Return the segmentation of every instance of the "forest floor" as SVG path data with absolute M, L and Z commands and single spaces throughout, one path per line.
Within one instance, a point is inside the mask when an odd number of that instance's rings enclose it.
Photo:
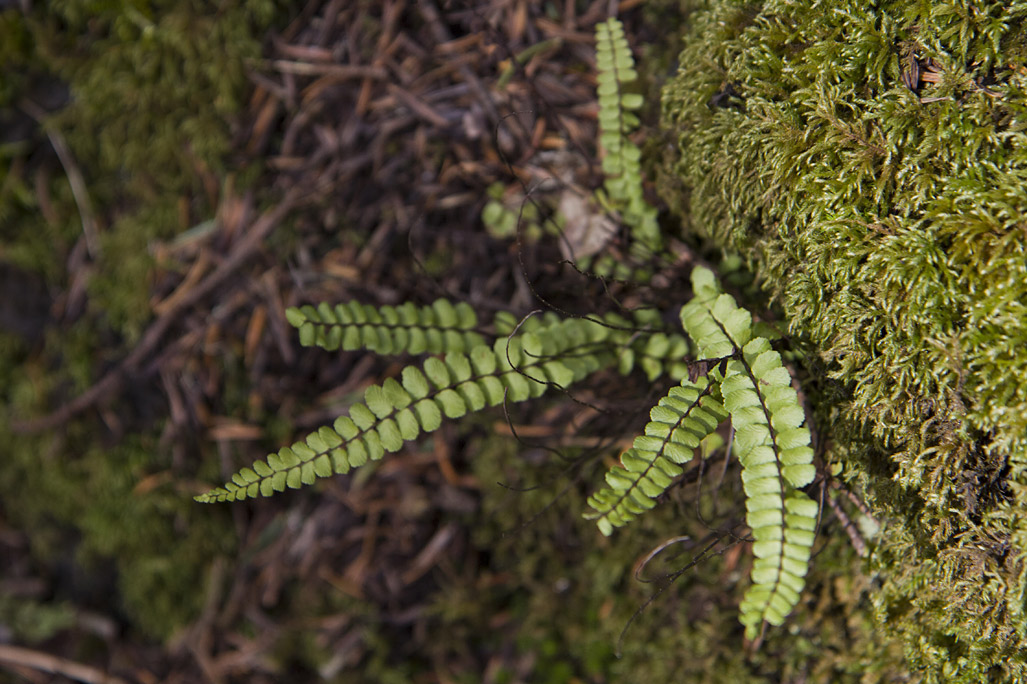
M 124 288 L 146 288 L 150 320 L 131 343 L 116 337 L 92 364 L 80 392 L 64 386 L 48 394 L 47 411 L 15 416 L 15 435 L 65 434 L 64 445 L 82 435 L 108 450 L 135 433 L 155 433 L 163 465 L 134 472 L 132 497 L 167 489 L 184 500 L 216 482 L 197 478 L 202 462 L 216 462 L 222 478 L 292 438 L 331 421 L 357 392 L 399 370 L 403 364 L 364 355 L 301 350 L 283 315 L 287 305 L 354 299 L 371 304 L 428 303 L 440 296 L 471 303 L 479 313 L 553 308 L 574 314 L 591 312 L 606 296 L 605 285 L 565 264 L 558 239 L 481 223 L 482 209 L 491 196 L 517 215 L 527 194 L 577 191 L 584 195 L 601 182 L 596 153 L 594 25 L 607 17 L 611 2 L 437 2 L 312 0 L 265 39 L 263 57 L 246 71 L 252 87 L 245 110 L 233 121 L 232 163 L 261 170 L 256 181 L 245 184 L 197 165 L 205 201 L 217 209 L 207 222 L 184 221 L 179 235 L 149 244 L 154 266 L 143 281 L 124 280 Z M 548 525 L 550 493 L 517 494 L 534 482 L 529 468 L 547 462 L 546 451 L 526 443 L 558 439 L 586 410 L 541 407 L 490 414 L 462 432 L 449 425 L 424 445 L 393 455 L 368 475 L 342 476 L 311 490 L 237 506 L 206 507 L 170 521 L 175 536 L 196 534 L 185 521 L 211 515 L 232 538 L 203 565 L 191 590 L 200 610 L 155 638 L 136 616 L 166 608 L 119 595 L 127 566 L 112 556 L 40 555 L 40 531 L 20 526 L 9 504 L 0 503 L 0 583 L 37 628 L 48 614 L 55 622 L 30 641 L 0 619 L 0 680 L 37 682 L 604 681 L 614 645 L 605 634 L 592 662 L 561 658 L 559 635 L 532 636 L 519 627 L 533 581 L 549 582 L 552 572 L 502 566 L 496 544 L 529 556 L 527 568 L 580 556 L 582 542 L 559 501 Z M 60 286 L 37 286 L 19 270 L 5 266 L 5 285 L 44 303 L 3 304 L 4 328 L 32 337 L 92 324 L 82 317 L 96 236 L 111 216 L 83 217 L 82 239 L 69 250 Z M 618 12 L 634 45 L 665 45 L 674 30 L 644 18 L 638 2 L 621 2 Z M 469 449 L 500 451 L 493 436 L 510 434 L 516 470 L 471 464 Z M 533 537 L 502 541 L 535 513 L 550 548 L 522 550 Z M 68 523 L 50 534 L 52 546 L 73 548 L 81 532 Z M 68 154 L 51 165 L 74 185 L 80 170 Z M 170 557 L 154 574 L 180 572 Z M 59 137 L 36 135 L 40 145 L 58 145 Z M 181 197 L 185 217 L 194 198 Z M 638 416 L 626 409 L 625 425 Z

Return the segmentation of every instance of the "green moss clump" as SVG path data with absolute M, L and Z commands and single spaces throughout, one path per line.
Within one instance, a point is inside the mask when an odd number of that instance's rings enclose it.
M 42 282 L 40 289 L 53 297 L 79 285 L 68 272 L 72 251 L 84 232 L 65 166 L 52 153 L 48 132 L 57 132 L 66 142 L 96 213 L 98 249 L 73 276 L 80 279 L 88 270 L 86 312 L 61 329 L 48 316 L 48 299 L 31 314 L 44 320 L 38 340 L 0 334 L 0 437 L 7 446 L 0 482 L 2 512 L 18 529 L 31 530 L 32 558 L 43 568 L 72 567 L 80 578 L 90 566 L 117 585 L 102 597 L 136 629 L 154 637 L 167 637 L 197 617 L 212 558 L 235 545 L 225 517 L 194 507 L 186 476 L 175 467 L 148 420 L 126 420 L 126 426 L 137 431 L 115 445 L 103 444 L 103 430 L 90 420 L 72 421 L 58 433 L 29 437 L 12 433 L 10 423 L 41 413 L 96 382 L 99 370 L 125 355 L 119 344 L 135 342 L 151 317 L 152 245 L 214 215 L 225 177 L 253 175 L 233 167 L 233 121 L 251 87 L 246 74 L 247 62 L 259 58 L 267 27 L 284 16 L 288 4 L 266 0 L 229 0 L 214 7 L 194 0 L 65 0 L 33 4 L 29 12 L 0 11 L 0 122 L 15 121 L 0 142 L 0 259 Z M 25 98 L 50 112 L 40 127 L 17 109 Z M 83 591 L 76 587 L 71 600 L 77 604 Z
M 817 380 L 811 383 L 821 430 L 832 439 L 832 454 L 867 490 L 878 509 L 899 520 L 885 531 L 873 562 L 884 584 L 876 598 L 883 627 L 906 642 L 910 662 L 943 681 L 986 681 L 1000 673 L 1027 676 L 1027 625 L 1024 614 L 1025 564 L 1017 558 L 1027 543 L 1027 238 L 1023 218 L 1027 203 L 1027 9 L 1022 4 L 887 2 L 859 12 L 844 2 L 746 3 L 715 0 L 694 16 L 677 77 L 664 91 L 663 127 L 677 142 L 666 163 L 664 188 L 685 188 L 667 200 L 688 212 L 694 229 L 744 256 L 786 314 L 797 344 L 806 344 Z
M 241 110 L 251 85 L 246 75 L 247 63 L 259 58 L 266 29 L 283 9 L 270 0 L 231 0 L 212 10 L 207 3 L 127 0 L 96 2 L 68 0 L 38 5 L 26 14 L 10 11 L 0 14 L 0 106 L 13 108 L 25 97 L 53 110 L 44 125 L 64 137 L 87 186 L 99 226 L 95 270 L 89 282 L 91 311 L 102 314 L 129 342 L 137 338 L 150 316 L 149 288 L 137 279 L 153 268 L 149 244 L 166 239 L 215 214 L 218 188 L 226 175 L 237 172 L 231 158 L 234 116 Z M 71 249 L 83 231 L 79 210 L 69 193 L 66 175 L 58 165 L 44 165 L 45 192 L 51 196 L 49 214 L 44 220 L 33 192 L 17 192 L 32 186 L 36 162 L 30 155 L 48 147 L 44 131 L 35 131 L 30 138 L 0 151 L 0 160 L 11 159 L 10 176 L 0 170 L 0 221 L 18 233 L 12 250 L 5 257 L 46 276 L 57 285 Z M 56 111 L 65 92 L 67 103 Z
M 48 639 L 60 631 L 74 625 L 76 617 L 73 607 L 65 603 L 47 603 L 25 598 L 6 596 L 0 596 L 0 622 L 16 639 L 33 644 Z
M 135 436 L 112 448 L 93 446 L 78 452 L 74 444 L 88 441 L 81 430 L 71 430 L 68 437 L 15 438 L 1 425 L 0 437 L 15 447 L 8 451 L 0 480 L 5 515 L 17 528 L 31 530 L 32 555 L 40 565 L 77 579 L 63 591 L 80 603 L 97 602 L 124 615 L 144 635 L 165 639 L 197 617 L 202 607 L 210 564 L 218 555 L 234 553 L 235 537 L 227 516 L 214 516 L 193 506 L 189 493 L 176 485 L 166 460 L 153 457 L 158 452 L 155 436 Z M 117 591 L 111 596 L 105 583 L 114 583 Z

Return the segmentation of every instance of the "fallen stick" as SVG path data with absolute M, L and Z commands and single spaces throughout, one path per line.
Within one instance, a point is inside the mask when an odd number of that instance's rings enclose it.
M 41 671 L 64 676 L 88 684 L 128 684 L 125 680 L 110 675 L 98 669 L 45 653 L 24 648 L 0 644 L 0 663 L 26 667 Z

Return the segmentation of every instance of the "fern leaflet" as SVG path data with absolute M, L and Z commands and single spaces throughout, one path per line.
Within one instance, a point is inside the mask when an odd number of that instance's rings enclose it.
M 461 302 L 455 305 L 444 299 L 438 299 L 430 306 L 418 307 L 409 302 L 397 307 L 388 306 L 376 307 L 353 301 L 333 306 L 323 302 L 316 307 L 308 305 L 287 309 L 286 314 L 289 323 L 298 329 L 301 344 L 305 346 L 318 346 L 330 351 L 364 349 L 387 355 L 402 353 L 419 354 L 426 353 L 437 354 L 446 351 L 464 352 L 485 342 L 482 336 L 475 331 L 477 316 L 468 304 Z

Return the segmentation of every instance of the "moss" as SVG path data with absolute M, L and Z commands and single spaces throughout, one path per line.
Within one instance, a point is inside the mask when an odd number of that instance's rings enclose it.
M 743 256 L 784 311 L 796 342 L 814 360 L 811 386 L 820 426 L 850 478 L 864 485 L 880 512 L 895 516 L 870 567 L 883 576 L 877 616 L 891 616 L 886 629 L 905 642 L 911 662 L 935 679 L 955 668 L 971 682 L 999 671 L 1022 674 L 1024 565 L 1014 559 L 1027 541 L 1022 491 L 1027 478 L 1027 335 L 1023 186 L 1027 167 L 1027 69 L 1022 58 L 1027 10 L 1023 5 L 887 2 L 868 12 L 853 12 L 845 3 L 746 3 L 709 2 L 694 18 L 676 79 L 665 90 L 662 125 L 677 143 L 666 163 L 664 189 L 684 184 L 693 229 Z M 914 60 L 922 78 L 907 87 Z
M 64 2 L 39 5 L 28 15 L 6 10 L 0 23 L 0 52 L 4 73 L 0 102 L 5 105 L 67 88 L 68 102 L 36 102 L 54 111 L 45 125 L 64 136 L 88 189 L 100 226 L 100 251 L 91 267 L 86 313 L 69 329 L 48 328 L 37 343 L 5 336 L 0 344 L 0 376 L 5 400 L 0 432 L 9 448 L 0 480 L 5 514 L 17 528 L 31 529 L 35 562 L 57 575 L 59 588 L 77 603 L 116 596 L 117 610 L 135 628 L 152 637 L 165 638 L 197 616 L 208 567 L 219 554 L 231 552 L 234 537 L 224 517 L 195 507 L 179 482 L 190 482 L 195 473 L 176 473 L 166 449 L 159 447 L 153 427 L 121 415 L 138 432 L 113 445 L 91 421 L 75 421 L 62 433 L 27 438 L 9 433 L 12 416 L 31 416 L 45 409 L 51 397 L 79 393 L 119 356 L 118 345 L 139 337 L 150 317 L 151 241 L 168 237 L 215 212 L 217 186 L 231 168 L 231 121 L 247 87 L 244 62 L 259 55 L 263 32 L 276 11 L 270 2 L 230 2 L 208 15 L 202 3 Z M 45 130 L 30 128 L 0 152 L 6 162 L 0 182 L 0 220 L 6 238 L 2 259 L 42 278 L 52 293 L 69 290 L 68 261 L 83 228 L 63 166 L 51 156 Z M 80 578 L 90 569 L 101 581 L 101 587 L 60 583 L 67 567 Z M 6 78 L 21 73 L 20 65 L 33 65 L 30 77 Z
M 130 344 L 139 339 L 151 317 L 151 307 L 154 260 L 149 248 L 152 240 L 173 235 L 181 228 L 173 201 L 161 198 L 117 219 L 109 231 L 105 231 L 100 238 L 103 260 L 107 265 L 94 275 L 89 284 L 90 307 L 102 326 L 115 330 Z M 134 287 L 126 287 L 126 283 L 134 283 Z M 118 264 L 116 269 L 113 264 L 116 257 Z
M 0 622 L 8 633 L 18 640 L 34 644 L 48 639 L 60 631 L 74 625 L 76 617 L 73 607 L 67 603 L 41 602 L 30 599 L 0 595 Z
M 115 582 L 118 610 L 147 636 L 164 638 L 198 616 L 204 594 L 196 588 L 205 586 L 209 565 L 218 554 L 233 552 L 235 536 L 226 516 L 212 515 L 210 511 L 198 511 L 170 473 L 168 457 L 160 457 L 155 437 L 138 436 L 112 447 L 95 446 L 79 449 L 75 445 L 95 441 L 75 429 L 67 437 L 14 438 L 3 429 L 5 443 L 16 445 L 8 453 L 0 480 L 5 514 L 18 529 L 32 529 L 32 552 L 38 563 L 75 579 L 64 591 L 79 604 L 114 607 L 105 583 Z
M 186 483 L 204 475 L 179 473 L 166 449 L 158 444 L 155 427 L 136 401 L 118 416 L 133 433 L 118 442 L 90 420 L 73 421 L 61 434 L 30 437 L 11 434 L 10 420 L 35 415 L 94 383 L 105 368 L 124 355 L 122 345 L 136 341 L 151 317 L 152 242 L 166 239 L 214 214 L 222 181 L 228 174 L 254 180 L 254 170 L 233 168 L 233 117 L 240 111 L 250 86 L 245 71 L 247 61 L 259 58 L 265 30 L 287 4 L 260 0 L 222 2 L 213 12 L 207 3 L 133 0 L 96 1 L 69 0 L 35 5 L 27 14 L 9 10 L 0 13 L 0 121 L 14 121 L 0 145 L 0 228 L 6 237 L 0 259 L 41 280 L 51 295 L 89 283 L 84 309 L 73 307 L 60 330 L 51 319 L 37 340 L 0 336 L 0 379 L 5 408 L 0 413 L 0 436 L 9 446 L 0 478 L 3 512 L 17 528 L 30 530 L 34 561 L 60 576 L 69 567 L 78 578 L 92 568 L 102 587 L 65 586 L 77 606 L 98 592 L 135 628 L 150 636 L 165 638 L 197 616 L 210 560 L 235 545 L 225 516 L 193 506 Z M 71 273 L 68 265 L 82 234 L 81 218 L 61 162 L 52 153 L 47 130 L 62 135 L 86 184 L 97 218 L 100 250 Z M 14 106 L 26 96 L 50 112 L 43 128 L 21 115 Z
M 247 62 L 259 58 L 263 32 L 281 11 L 271 0 L 241 0 L 220 4 L 216 12 L 199 2 L 84 2 L 80 0 L 45 4 L 26 15 L 5 11 L 0 28 L 4 74 L 0 104 L 68 89 L 67 103 L 42 103 L 53 111 L 45 125 L 63 135 L 83 176 L 98 217 L 100 249 L 89 285 L 91 311 L 103 314 L 119 333 L 132 342 L 150 317 L 148 287 L 125 286 L 127 276 L 140 285 L 154 265 L 148 247 L 154 240 L 164 240 L 215 214 L 219 182 L 232 170 L 233 118 L 241 109 L 250 86 L 245 71 Z M 64 174 L 48 165 L 45 187 L 52 200 L 51 220 L 42 220 L 32 194 L 12 192 L 27 182 L 16 170 L 4 181 L 0 201 L 0 219 L 35 237 L 19 240 L 10 259 L 52 278 L 61 272 L 82 230 L 78 207 L 73 203 Z M 29 155 L 47 147 L 42 131 L 36 131 L 13 152 L 12 168 L 24 168 Z M 33 78 L 6 78 L 21 71 L 19 64 L 33 64 Z M 253 178 L 253 171 L 243 170 L 240 177 Z
M 6 106 L 13 102 L 16 96 L 25 89 L 30 76 L 27 72 L 31 63 L 30 56 L 32 52 L 31 34 L 15 12 L 0 12 L 0 35 L 4 38 L 0 43 L 0 64 L 5 65 L 4 77 L 0 82 L 0 106 Z

